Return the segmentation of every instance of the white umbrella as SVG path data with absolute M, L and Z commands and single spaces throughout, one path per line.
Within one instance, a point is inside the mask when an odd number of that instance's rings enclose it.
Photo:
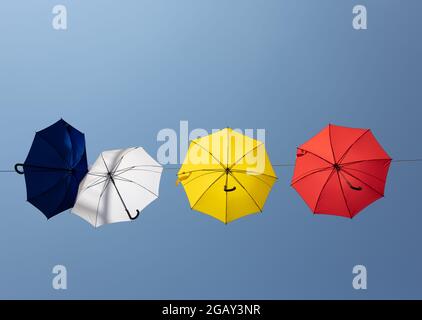
M 135 220 L 143 209 L 156 199 L 158 198 L 160 181 L 163 169 L 161 165 L 156 161 L 142 148 L 129 148 L 126 149 L 107 151 L 102 152 L 80 185 L 78 194 L 75 205 L 72 212 L 81 217 L 96 227 L 111 223 Z

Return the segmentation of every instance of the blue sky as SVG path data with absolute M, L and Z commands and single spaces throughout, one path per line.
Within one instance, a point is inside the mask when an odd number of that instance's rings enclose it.
M 416 1 L 359 1 L 312 0 L 148 1 L 61 1 L 68 9 L 68 31 L 57 31 L 52 28 L 52 9 L 56 1 L 6 1 L 0 5 L 0 29 L 2 44 L 0 55 L 0 126 L 1 168 L 8 169 L 25 158 L 36 130 L 46 127 L 61 117 L 86 134 L 89 162 L 93 162 L 102 150 L 142 146 L 154 157 L 161 143 L 157 141 L 157 133 L 166 127 L 178 130 L 180 121 L 187 120 L 191 129 L 238 128 L 266 129 L 267 150 L 273 163 L 290 163 L 295 160 L 295 148 L 330 123 L 371 129 L 389 154 L 396 159 L 422 157 L 420 120 L 422 115 L 420 82 L 422 46 L 420 40 L 422 4 Z M 160 198 L 145 210 L 137 222 L 111 225 L 96 230 L 77 216 L 66 212 L 49 221 L 25 200 L 24 179 L 16 174 L 2 174 L 0 205 L 2 220 L 0 224 L 0 298 L 72 299 L 76 298 L 155 299 L 330 299 L 421 298 L 421 205 L 420 201 L 422 166 L 417 164 L 392 164 L 384 198 L 369 207 L 352 220 L 329 216 L 313 216 L 303 201 L 289 185 L 292 174 L 292 168 L 277 168 L 279 179 L 268 200 L 263 214 L 242 219 L 226 226 L 210 217 L 190 210 L 183 188 L 175 186 L 175 171 L 166 170 L 163 175 Z M 66 265 L 68 272 L 68 291 L 56 291 L 51 287 L 52 269 L 57 264 Z M 352 28 L 352 7 L 364 3 L 368 10 L 368 30 L 358 32 Z M 368 268 L 368 291 L 355 291 L 352 286 L 352 268 L 359 263 Z

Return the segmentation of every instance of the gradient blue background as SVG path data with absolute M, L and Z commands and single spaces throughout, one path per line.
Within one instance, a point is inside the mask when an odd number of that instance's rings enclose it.
M 93 162 L 101 150 L 141 145 L 155 157 L 158 146 L 157 132 L 165 127 L 178 130 L 179 120 L 188 120 L 191 128 L 265 128 L 267 133 L 267 148 L 273 162 L 294 162 L 295 147 L 310 138 L 329 122 L 341 125 L 370 128 L 394 159 L 422 157 L 421 133 L 422 2 L 418 1 L 255 0 L 99 1 L 27 1 L 2 1 L 0 5 L 0 168 L 9 170 L 15 162 L 24 160 L 35 132 L 62 117 L 86 134 L 89 160 Z M 209 217 L 190 210 L 183 189 L 175 187 L 175 171 L 166 171 L 163 176 L 160 199 L 152 204 L 137 222 L 110 225 L 96 230 L 80 218 L 67 212 L 49 221 L 25 200 L 24 178 L 13 174 L 0 174 L 0 298 L 219 299 L 360 298 L 422 298 L 422 164 L 392 164 L 385 198 L 370 206 L 353 220 L 329 216 L 314 216 L 289 184 L 292 168 L 278 168 L 279 180 L 269 198 L 263 214 L 242 219 L 227 226 Z M 54 31 L 51 25 L 53 5 L 66 4 L 68 11 L 68 31 Z M 368 10 L 368 31 L 355 31 L 352 27 L 352 7 L 364 3 Z M 363 263 L 368 269 L 368 291 L 357 291 L 352 288 L 352 267 Z M 52 267 L 63 263 L 68 269 L 68 291 L 52 290 Z

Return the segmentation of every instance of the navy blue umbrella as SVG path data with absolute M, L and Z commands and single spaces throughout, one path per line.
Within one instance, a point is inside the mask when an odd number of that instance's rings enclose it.
M 79 184 L 88 171 L 84 134 L 80 132 L 61 119 L 57 122 L 44 130 L 37 132 L 28 155 L 24 163 L 15 165 L 16 172 L 25 175 L 27 194 L 27 200 L 41 211 L 48 219 L 64 211 L 73 207 L 76 200 Z

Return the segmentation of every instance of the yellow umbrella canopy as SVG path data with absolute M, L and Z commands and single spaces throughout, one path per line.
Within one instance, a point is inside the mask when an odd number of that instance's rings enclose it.
M 189 148 L 185 159 L 178 173 L 177 184 L 182 183 L 192 209 L 210 215 L 226 224 L 247 215 L 262 212 L 266 200 L 277 178 L 266 151 L 264 143 L 241 134 L 229 128 L 227 128 L 206 136 L 192 141 Z

